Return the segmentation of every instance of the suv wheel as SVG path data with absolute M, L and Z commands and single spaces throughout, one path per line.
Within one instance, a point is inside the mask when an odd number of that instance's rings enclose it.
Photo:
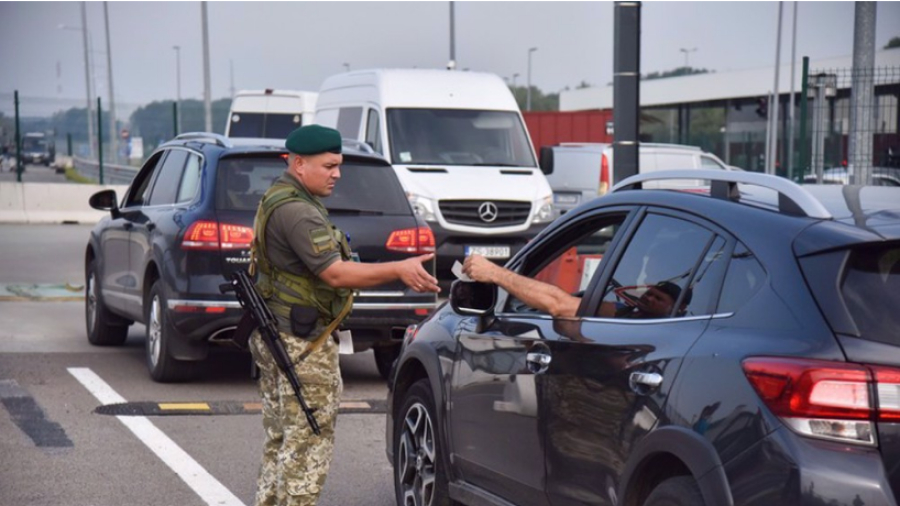
M 395 361 L 399 355 L 401 346 L 398 344 L 393 345 L 375 346 L 373 349 L 375 361 L 378 371 L 382 378 L 386 380 L 388 379 L 392 368 Z
M 652 491 L 650 495 L 644 503 L 644 506 L 704 506 L 705 504 L 702 494 L 695 480 L 690 476 L 679 476 L 667 479 L 661 483 Z
M 148 369 L 153 380 L 165 383 L 183 381 L 190 379 L 195 368 L 191 362 L 179 360 L 171 356 L 169 349 L 172 340 L 179 337 L 166 316 L 166 302 L 161 281 L 156 279 L 151 288 L 146 309 L 146 357 Z
M 422 379 L 411 386 L 406 395 L 394 428 L 394 476 L 397 504 L 404 506 L 450 506 L 454 504 L 449 497 L 447 476 L 444 469 L 442 449 L 439 436 L 436 431 L 436 420 L 433 396 L 427 379 Z
M 103 346 L 117 346 L 123 344 L 126 339 L 130 322 L 112 313 L 104 304 L 97 276 L 97 259 L 92 259 L 87 268 L 85 291 L 85 316 L 87 335 L 89 342 L 94 345 Z

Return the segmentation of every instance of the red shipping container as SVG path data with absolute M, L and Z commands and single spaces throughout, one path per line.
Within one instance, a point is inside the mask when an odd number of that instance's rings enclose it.
M 612 110 L 592 110 L 590 111 L 559 111 L 523 112 L 523 116 L 535 150 L 539 154 L 541 147 L 554 145 L 565 142 L 585 142 L 612 143 L 613 139 L 612 135 L 607 135 L 607 122 L 611 122 L 613 118 Z

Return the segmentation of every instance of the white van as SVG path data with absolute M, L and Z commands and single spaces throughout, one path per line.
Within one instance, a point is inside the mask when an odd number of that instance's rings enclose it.
M 297 128 L 314 122 L 317 92 L 266 89 L 264 90 L 247 90 L 237 92 L 233 98 L 225 129 L 225 137 L 240 137 L 285 139 L 290 132 Z
M 492 74 L 443 70 L 399 69 L 395 70 L 361 70 L 334 76 L 325 80 L 319 92 L 316 110 L 316 122 L 339 130 L 343 136 L 366 144 L 391 162 L 414 208 L 428 223 L 435 234 L 439 277 L 446 279 L 454 261 L 475 252 L 496 260 L 506 260 L 552 221 L 552 191 L 537 162 L 532 145 L 516 101 L 502 79 Z
M 738 170 L 738 168 L 728 165 L 715 155 L 704 151 L 699 147 L 695 146 L 660 143 L 639 143 L 639 172 L 642 174 L 666 170 L 695 169 Z M 644 188 L 693 188 L 704 184 L 703 180 L 673 180 L 664 182 L 656 181 L 644 183 Z M 613 147 L 610 143 L 603 150 L 601 165 L 608 167 L 610 188 L 615 185 L 614 176 Z

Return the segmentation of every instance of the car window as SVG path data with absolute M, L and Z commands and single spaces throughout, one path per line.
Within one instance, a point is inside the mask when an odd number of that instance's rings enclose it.
M 881 245 L 855 250 L 851 254 L 846 267 L 844 280 L 841 286 L 841 293 L 847 307 L 863 339 L 900 346 L 900 334 L 897 330 L 900 326 L 900 291 L 900 246 L 895 244 L 886 246 Z
M 726 168 L 712 157 L 701 155 L 700 160 L 702 169 L 714 169 L 725 170 Z
M 169 205 L 175 203 L 177 193 L 186 161 L 189 153 L 182 149 L 172 149 L 169 154 L 163 162 L 152 188 L 152 192 L 150 196 L 149 205 Z
M 739 243 L 732 254 L 724 281 L 716 313 L 730 313 L 738 310 L 759 291 L 768 276 L 762 266 L 755 257 L 744 245 Z
M 582 295 L 593 277 L 598 272 L 605 254 L 628 214 L 623 212 L 612 215 L 605 215 L 577 224 L 558 234 L 544 246 L 533 251 L 520 270 L 520 274 L 551 284 L 571 294 Z M 536 310 L 526 306 L 517 299 L 511 296 L 506 306 L 509 312 L 541 314 Z
M 337 129 L 343 138 L 352 139 L 358 139 L 362 115 L 362 107 L 344 107 L 339 110 L 336 130 Z
M 332 195 L 322 200 L 328 210 L 333 213 L 412 215 L 407 198 L 392 168 L 388 165 L 363 163 L 346 159 L 341 166 L 341 178 L 335 186 Z M 217 209 L 255 211 L 263 195 L 274 182 L 281 177 L 287 167 L 285 159 L 279 155 L 271 156 L 256 155 L 224 158 L 219 161 L 217 171 Z
M 135 177 L 128 192 L 122 204 L 122 208 L 143 205 L 149 196 L 152 182 L 157 168 L 166 152 L 160 151 L 149 158 Z
M 724 241 L 716 238 L 711 231 L 696 224 L 682 219 L 650 213 L 641 223 L 625 250 L 604 292 L 596 315 L 609 318 L 648 319 L 687 316 L 689 311 L 707 313 L 713 292 L 712 285 L 703 284 L 698 287 L 692 285 L 692 280 L 696 277 L 698 283 L 704 280 L 712 267 L 721 257 Z
M 365 142 L 377 153 L 382 153 L 382 148 L 379 117 L 377 109 L 370 109 L 368 113 Z
M 201 168 L 201 158 L 195 154 L 189 154 L 180 184 L 176 201 L 177 203 L 190 202 L 196 194 L 200 184 Z

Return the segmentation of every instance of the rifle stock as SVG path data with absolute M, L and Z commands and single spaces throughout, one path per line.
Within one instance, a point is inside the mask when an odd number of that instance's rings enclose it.
M 316 435 L 320 435 L 320 428 L 311 410 L 308 406 L 302 394 L 300 381 L 294 369 L 277 327 L 277 320 L 259 293 L 246 271 L 242 270 L 237 270 L 231 274 L 231 281 L 220 286 L 220 291 L 224 293 L 230 291 L 234 292 L 239 303 L 244 310 L 249 312 L 260 333 L 262 339 L 278 366 L 286 376 L 302 409 L 311 428 Z

